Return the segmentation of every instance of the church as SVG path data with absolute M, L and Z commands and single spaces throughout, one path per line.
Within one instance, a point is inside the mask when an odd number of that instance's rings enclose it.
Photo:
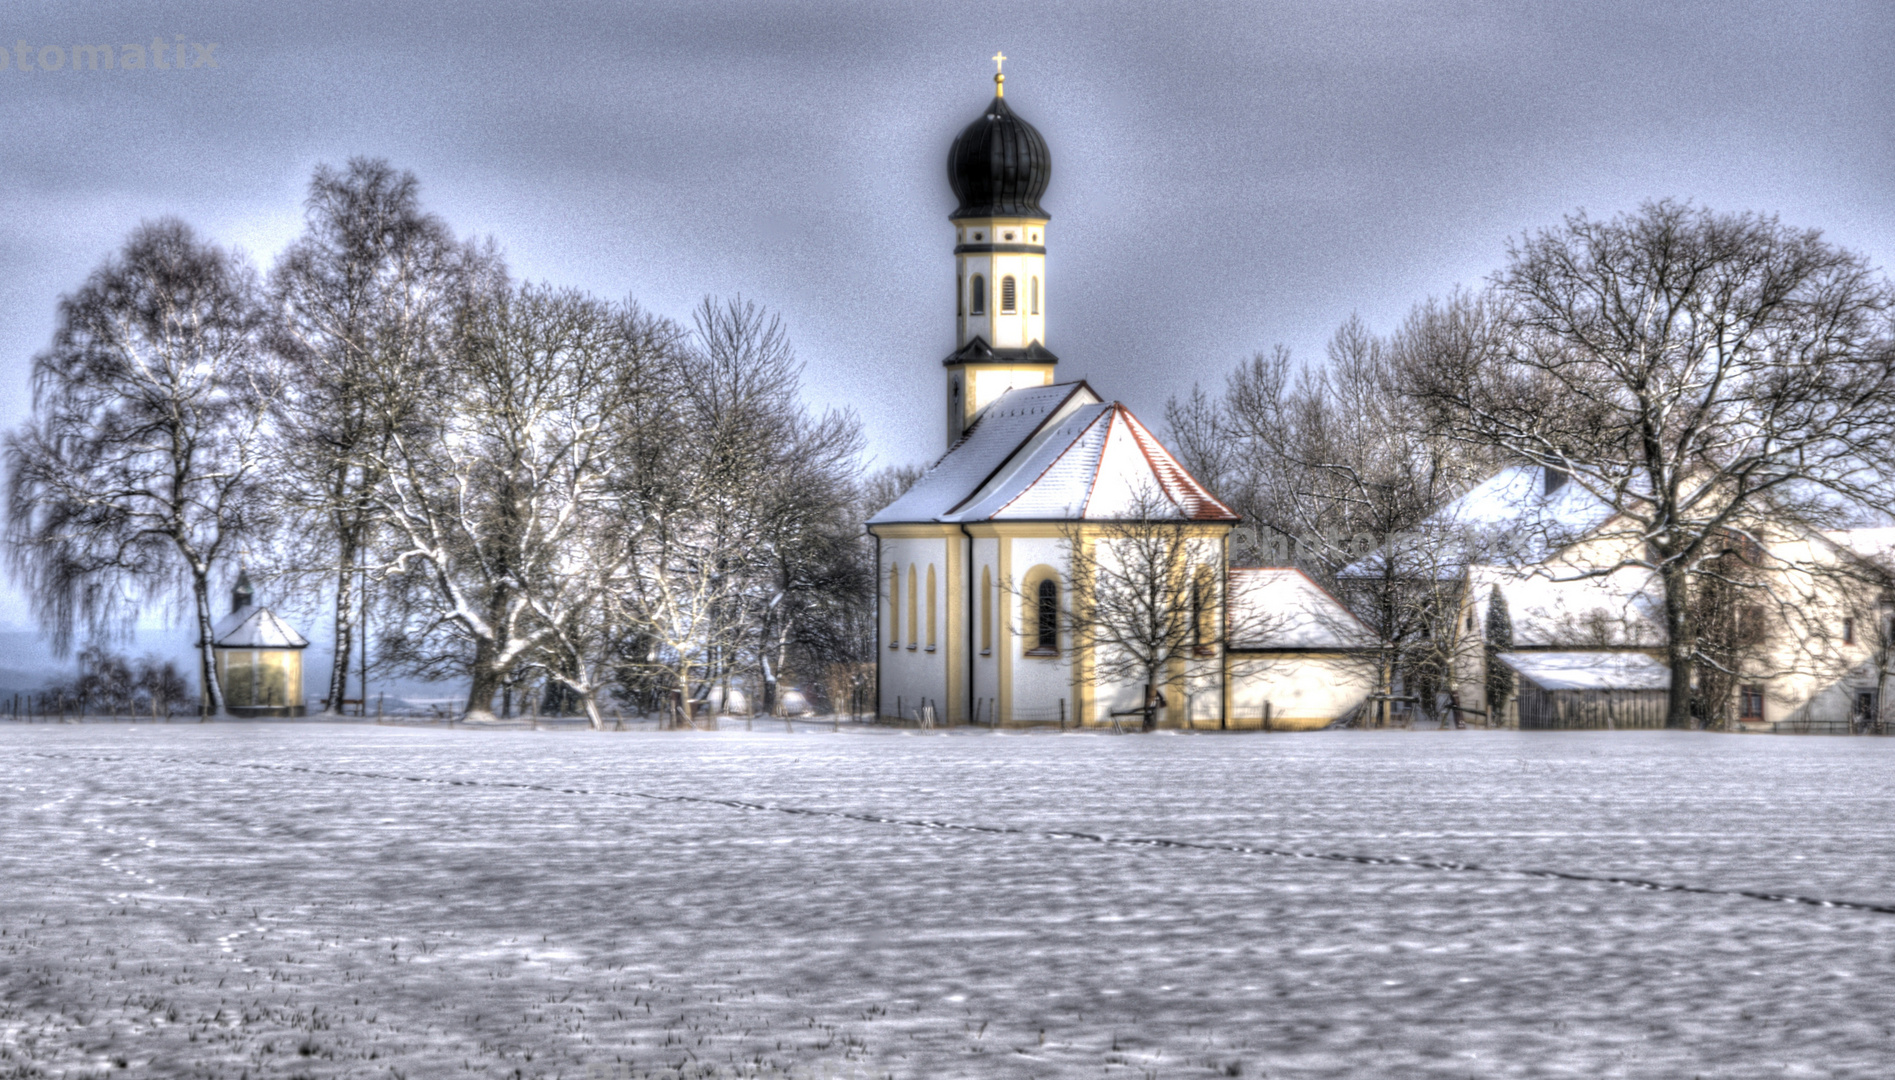
M 1130 410 L 1081 381 L 1058 381 L 1058 357 L 1047 347 L 1049 214 L 1040 206 L 1052 169 L 1043 135 L 1009 108 L 998 72 L 993 100 L 952 142 L 947 172 L 954 196 L 955 348 L 943 362 L 944 453 L 910 489 L 867 522 L 878 556 L 877 692 L 879 716 L 896 723 L 1101 727 L 1126 723 L 1208 729 L 1320 727 L 1350 714 L 1373 692 L 1380 653 L 1371 634 L 1339 602 L 1295 569 L 1230 569 L 1230 533 L 1239 516 L 1207 490 Z

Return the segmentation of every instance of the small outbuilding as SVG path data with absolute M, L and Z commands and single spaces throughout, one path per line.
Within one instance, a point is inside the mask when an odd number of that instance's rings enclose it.
M 1224 727 L 1298 730 L 1319 729 L 1358 712 L 1375 691 L 1381 656 L 1376 637 L 1349 609 L 1301 570 L 1290 568 L 1230 568 L 1229 573 L 1228 700 Z
M 1498 652 L 1497 659 L 1518 675 L 1517 695 L 1519 726 L 1522 730 L 1635 729 L 1665 727 L 1671 670 L 1649 654 L 1638 652 L 1535 652 Z
M 257 605 L 247 572 L 241 572 L 232 592 L 232 611 L 214 626 L 212 643 L 216 672 L 227 713 L 240 717 L 295 717 L 305 715 L 302 652 L 310 642 L 267 608 Z

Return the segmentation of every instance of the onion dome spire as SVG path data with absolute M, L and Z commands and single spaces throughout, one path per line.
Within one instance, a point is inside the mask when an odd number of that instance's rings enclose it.
M 959 205 L 950 218 L 1005 217 L 1050 218 L 1038 203 L 1050 180 L 1050 155 L 1045 139 L 1032 125 L 1015 115 L 1004 100 L 1004 74 L 996 71 L 996 95 L 984 111 L 956 137 L 949 152 L 948 178 Z M 995 57 L 997 65 L 1005 58 L 1003 53 Z

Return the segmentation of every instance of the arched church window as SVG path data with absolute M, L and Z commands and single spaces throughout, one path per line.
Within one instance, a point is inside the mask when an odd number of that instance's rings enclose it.
M 890 621 L 889 626 L 890 648 L 898 648 L 900 644 L 900 587 L 899 566 L 891 564 L 889 574 L 889 601 Z
M 992 646 L 992 584 L 991 567 L 983 566 L 981 593 L 981 655 L 990 655 Z
M 1217 637 L 1215 623 L 1216 609 L 1210 568 L 1200 567 L 1194 577 L 1191 594 L 1192 633 L 1194 652 L 1200 656 L 1214 655 L 1213 644 Z
M 981 275 L 977 274 L 972 276 L 969 297 L 969 308 L 970 314 L 981 315 L 985 313 L 986 294 L 985 278 Z
M 908 649 L 913 650 L 918 646 L 918 619 L 917 574 L 915 565 L 910 564 L 907 577 L 908 602 L 907 613 L 907 633 Z
M 956 313 L 959 317 L 964 314 L 964 279 L 957 275 L 956 288 Z
M 936 650 L 937 604 L 937 594 L 936 573 L 934 565 L 930 564 L 927 571 L 927 588 L 926 611 L 927 621 L 926 650 L 931 652 Z
M 1029 297 L 1030 303 L 1030 313 L 1037 316 L 1040 312 L 1039 287 L 1039 279 L 1035 276 L 1030 279 Z
M 1003 277 L 1001 284 L 1001 310 L 1006 313 L 1013 313 L 1016 309 L 1016 285 L 1015 278 L 1011 275 Z
M 1036 606 L 1036 618 L 1037 644 L 1033 652 L 1042 655 L 1056 655 L 1058 650 L 1058 606 L 1057 585 L 1049 578 L 1041 581 L 1037 589 Z

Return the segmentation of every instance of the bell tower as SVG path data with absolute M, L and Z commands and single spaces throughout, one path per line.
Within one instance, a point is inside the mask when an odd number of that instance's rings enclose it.
M 955 230 L 956 349 L 946 360 L 946 442 L 950 447 L 962 436 L 980 410 L 1011 388 L 1051 384 L 1057 359 L 1044 345 L 1048 290 L 1045 263 L 1047 214 L 1038 204 L 1050 178 L 1050 154 L 1041 133 L 1013 113 L 1004 100 L 1003 54 L 997 54 L 994 99 L 956 138 L 949 152 L 948 177 L 959 206 L 949 218 Z

